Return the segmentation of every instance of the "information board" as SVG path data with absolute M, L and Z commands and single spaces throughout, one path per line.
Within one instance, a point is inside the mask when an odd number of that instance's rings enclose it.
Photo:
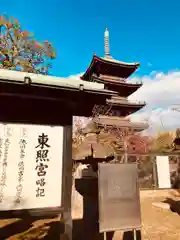
M 33 125 L 9 124 L 0 124 L 0 211 L 13 210 L 29 209 L 51 207 L 57 207 L 61 206 L 62 192 L 62 170 L 63 148 L 63 127 L 56 127 Z
M 98 175 L 99 197 L 99 228 L 100 232 L 104 232 L 120 230 L 137 229 L 141 228 L 140 200 L 139 194 L 138 179 L 137 168 L 136 164 L 107 164 L 100 163 L 98 169 Z

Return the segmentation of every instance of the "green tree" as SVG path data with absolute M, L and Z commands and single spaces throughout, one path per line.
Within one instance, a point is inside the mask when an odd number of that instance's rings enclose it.
M 47 75 L 51 66 L 51 60 L 56 57 L 55 51 L 50 42 L 46 41 L 41 43 L 34 39 L 34 35 L 27 31 L 22 29 L 21 25 L 18 20 L 12 17 L 9 17 L 3 14 L 0 18 L 0 69 L 7 69 L 21 71 Z

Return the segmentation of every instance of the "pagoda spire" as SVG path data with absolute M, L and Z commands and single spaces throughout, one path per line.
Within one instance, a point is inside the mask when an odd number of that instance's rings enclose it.
M 104 42 L 105 46 L 104 44 L 105 50 L 105 57 L 112 57 L 110 55 L 110 51 L 109 36 L 109 32 L 107 27 L 106 27 L 104 35 Z

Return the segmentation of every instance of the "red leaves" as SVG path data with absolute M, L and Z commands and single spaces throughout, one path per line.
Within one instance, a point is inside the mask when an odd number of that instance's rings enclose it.
M 36 49 L 44 49 L 44 47 L 43 43 L 37 42 L 39 41 L 34 40 L 33 43 L 33 47 Z
M 34 42 L 34 48 L 36 49 L 40 48 L 40 46 L 38 42 Z
M 29 34 L 29 32 L 25 30 L 24 32 L 23 30 L 21 34 L 24 39 L 28 38 Z
M 150 141 L 149 137 L 145 136 L 141 136 L 140 134 L 136 134 L 134 135 L 133 135 L 129 137 L 127 142 L 128 150 L 129 153 L 140 154 L 144 154 L 149 152 L 150 150 Z

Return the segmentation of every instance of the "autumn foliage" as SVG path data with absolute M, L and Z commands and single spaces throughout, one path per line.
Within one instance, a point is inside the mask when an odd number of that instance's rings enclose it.
M 97 130 L 96 133 L 97 137 L 97 141 L 104 146 L 105 146 L 110 149 L 111 149 L 113 155 L 123 155 L 124 153 L 133 154 L 147 154 L 150 152 L 151 146 L 151 140 L 152 139 L 147 136 L 143 136 L 139 133 L 132 131 L 132 129 L 125 128 L 121 128 L 114 126 L 108 126 L 110 127 L 105 126 L 104 128 L 99 128 L 94 122 L 94 128 L 96 125 L 96 129 L 99 129 L 99 133 Z M 74 131 L 73 138 L 73 153 L 76 154 L 76 152 L 86 137 L 83 133 L 82 130 L 82 125 L 80 120 L 79 120 L 75 123 L 75 127 L 76 131 Z M 85 132 L 87 127 L 88 129 L 91 123 L 91 120 L 84 129 L 83 131 Z M 91 132 L 95 132 L 94 130 Z M 92 126 L 91 129 L 92 131 Z
M 156 154 L 171 153 L 175 151 L 174 147 L 173 142 L 175 138 L 175 134 L 171 132 L 161 132 L 156 134 L 158 135 L 154 136 L 144 136 L 143 134 L 135 132 L 131 129 L 125 128 L 121 128 L 114 126 L 104 126 L 100 131 L 98 135 L 98 140 L 101 144 L 110 146 L 113 150 L 114 154 L 121 155 L 126 152 L 127 154 L 134 155 L 148 155 L 152 153 Z M 73 148 L 74 150 L 78 148 L 83 141 L 84 136 L 82 134 L 82 127 L 80 123 L 81 122 L 77 122 L 78 127 L 77 130 L 74 135 L 73 142 Z
M 133 154 L 146 154 L 150 153 L 151 149 L 151 142 L 152 144 L 151 138 L 147 136 L 143 136 L 139 133 L 131 135 L 128 139 L 128 153 Z
M 165 153 L 172 152 L 173 150 L 173 142 L 174 138 L 173 133 L 169 132 L 163 132 L 161 133 L 161 132 L 159 133 L 154 137 L 151 148 L 151 151 L 157 153 Z
M 18 20 L 12 17 L 9 18 L 5 15 L 0 16 L 0 68 L 28 72 L 40 74 L 45 74 L 45 75 L 49 74 L 49 70 L 51 67 L 51 60 L 55 58 L 55 51 L 50 42 L 46 41 L 41 43 L 34 39 L 34 35 L 27 31 L 22 29 L 21 25 Z

